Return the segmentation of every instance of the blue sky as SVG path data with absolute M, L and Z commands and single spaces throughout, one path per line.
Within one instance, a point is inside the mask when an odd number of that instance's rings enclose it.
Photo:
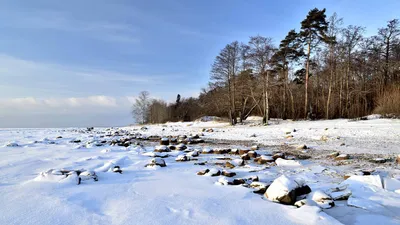
M 293 28 L 299 29 L 300 22 L 313 7 L 326 8 L 328 16 L 337 11 L 339 16 L 344 18 L 345 25 L 359 25 L 367 27 L 367 35 L 374 35 L 378 27 L 385 26 L 387 20 L 399 18 L 400 0 L 387 0 L 383 2 L 374 0 L 336 0 L 280 1 L 254 0 L 250 1 L 232 0 L 141 0 L 103 0 L 67 1 L 37 0 L 33 1 L 11 0 L 0 0 L 0 127 L 112 126 L 125 125 L 133 122 L 129 113 L 131 104 L 138 93 L 143 90 L 149 91 L 153 97 L 172 101 L 178 93 L 184 97 L 197 96 L 201 88 L 206 86 L 209 78 L 210 65 L 220 49 L 233 40 L 247 41 L 248 37 L 257 34 L 272 37 L 277 44 Z

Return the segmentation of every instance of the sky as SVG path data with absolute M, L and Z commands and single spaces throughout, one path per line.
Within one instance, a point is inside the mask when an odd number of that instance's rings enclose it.
M 235 40 L 246 42 L 250 36 L 259 35 L 271 37 L 277 45 L 290 29 L 299 30 L 300 24 L 311 8 L 326 8 L 328 16 L 335 12 L 344 19 L 344 25 L 358 25 L 366 27 L 366 35 L 374 35 L 379 27 L 385 26 L 388 20 L 400 17 L 400 1 L 394 0 L 379 1 L 373 0 L 282 0 L 278 1 L 260 0 L 200 0 L 84 0 L 57 1 L 49 0 L 0 0 L 0 127 L 74 127 L 97 126 L 122 126 L 134 123 L 130 113 L 133 102 L 140 91 L 146 90 L 155 98 L 173 101 L 178 93 L 183 97 L 197 97 L 202 88 L 207 86 L 210 74 L 210 67 L 216 55 L 225 45 Z

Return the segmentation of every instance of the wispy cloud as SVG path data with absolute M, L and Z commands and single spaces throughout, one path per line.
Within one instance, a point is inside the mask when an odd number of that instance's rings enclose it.
M 115 23 L 104 20 L 92 20 L 77 19 L 61 11 L 50 11 L 52 10 L 45 11 L 41 10 L 18 16 L 14 15 L 10 19 L 8 23 L 0 24 L 1 26 L 24 29 L 31 29 L 52 30 L 66 32 L 78 33 L 81 35 L 100 40 L 112 42 L 121 42 L 125 44 L 136 44 L 140 42 L 139 33 L 138 28 L 128 23 Z
M 59 95 L 64 92 L 75 93 L 82 93 L 83 95 L 109 92 L 118 93 L 125 92 L 129 89 L 136 88 L 140 85 L 154 85 L 161 84 L 171 79 L 177 79 L 183 76 L 180 74 L 145 74 L 133 72 L 123 72 L 93 68 L 87 68 L 76 66 L 71 66 L 27 60 L 14 57 L 8 55 L 0 54 L 0 71 L 1 77 L 0 82 L 0 86 L 10 89 L 7 91 L 4 89 L 0 90 L 0 96 L 13 96 L 13 92 L 19 91 L 18 95 L 27 96 L 36 95 L 41 93 L 50 94 L 48 92 Z M 119 91 L 111 91 L 114 89 Z

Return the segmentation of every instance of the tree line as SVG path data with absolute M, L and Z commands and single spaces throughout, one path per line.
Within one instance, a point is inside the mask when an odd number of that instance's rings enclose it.
M 316 119 L 351 118 L 363 116 L 374 112 L 400 114 L 400 24 L 398 19 L 391 20 L 373 36 L 365 37 L 365 27 L 353 25 L 343 26 L 343 19 L 338 17 L 336 13 L 327 18 L 325 9 L 311 9 L 300 25 L 299 30 L 291 29 L 277 47 L 271 38 L 258 35 L 250 37 L 247 43 L 231 42 L 220 51 L 211 67 L 210 83 L 202 90 L 199 98 L 181 98 L 179 94 L 175 103 L 168 104 L 161 100 L 151 100 L 148 104 L 145 122 L 158 123 L 169 121 L 192 120 L 204 115 L 228 117 L 232 124 L 243 121 L 250 115 L 261 115 L 265 124 L 271 117 L 287 119 Z

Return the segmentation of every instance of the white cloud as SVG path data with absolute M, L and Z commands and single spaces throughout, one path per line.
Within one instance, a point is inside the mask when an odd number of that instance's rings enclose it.
M 108 96 L 89 96 L 87 97 L 79 97 L 57 98 L 36 98 L 32 97 L 20 98 L 4 98 L 0 99 L 0 114 L 7 114 L 15 112 L 27 114 L 32 113 L 57 113 L 61 110 L 64 112 L 78 113 L 85 112 L 92 112 L 110 110 L 114 110 L 121 111 L 125 110 L 128 112 L 131 104 L 130 99 L 134 99 L 134 97 L 121 97 L 117 98 Z

